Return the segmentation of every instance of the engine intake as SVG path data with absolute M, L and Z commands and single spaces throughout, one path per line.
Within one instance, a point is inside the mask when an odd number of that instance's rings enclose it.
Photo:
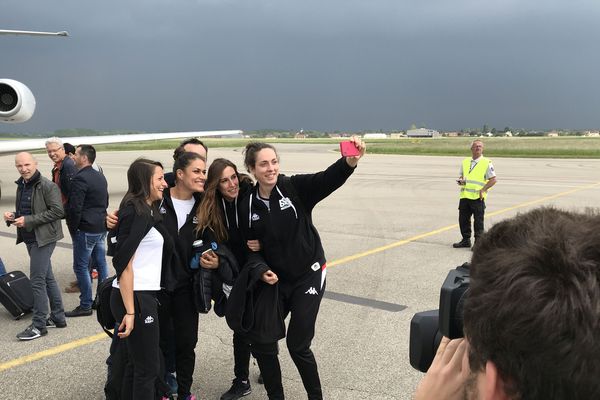
M 25 122 L 30 119 L 34 113 L 36 104 L 34 95 L 28 87 L 22 83 L 18 81 L 10 79 L 0 79 L 0 122 L 17 123 Z

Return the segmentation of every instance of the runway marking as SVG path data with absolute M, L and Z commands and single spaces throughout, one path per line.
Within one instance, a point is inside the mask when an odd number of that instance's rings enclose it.
M 44 358 L 95 342 L 107 337 L 104 332 L 95 335 L 80 339 L 36 353 L 22 357 L 0 364 L 0 372 L 34 361 Z M 383 246 L 336 260 L 327 263 L 328 268 L 346 263 L 361 258 L 387 250 L 450 230 L 456 228 L 459 224 L 454 224 L 421 234 Z M 573 189 L 519 204 L 509 207 L 487 214 L 489 216 L 499 215 L 507 212 L 561 197 L 581 191 L 600 186 L 600 182 L 580 186 Z M 335 293 L 337 295 L 350 301 L 353 296 Z M 4 234 L 0 233 L 4 237 L 10 234 Z
M 12 360 L 4 363 L 0 364 L 0 372 L 31 362 L 70 350 L 99 341 L 109 337 L 104 333 L 101 333 L 80 339 L 61 345 L 42 351 L 21 357 Z
M 383 301 L 375 300 L 368 298 L 361 297 L 335 292 L 329 291 L 325 291 L 324 298 L 331 300 L 363 306 L 374 308 L 386 311 L 394 312 L 398 312 L 403 310 L 407 308 L 407 306 Z
M 457 228 L 459 224 L 453 224 L 428 232 L 416 235 L 410 238 L 402 240 L 359 253 L 336 260 L 327 263 L 328 268 L 338 265 L 344 264 L 354 260 L 381 252 L 428 237 L 433 236 L 446 231 Z M 600 182 L 596 182 L 596 183 L 580 186 L 573 189 L 537 199 L 525 202 L 490 213 L 486 213 L 486 216 L 494 216 L 525 207 L 562 197 L 584 190 L 594 188 L 600 186 Z

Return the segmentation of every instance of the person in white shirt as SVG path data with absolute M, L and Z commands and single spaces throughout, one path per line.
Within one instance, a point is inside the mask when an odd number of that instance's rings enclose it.
M 111 309 L 116 321 L 120 324 L 116 333 L 119 338 L 126 341 L 126 350 L 129 361 L 124 373 L 121 389 L 122 398 L 128 398 L 144 400 L 155 398 L 155 384 L 160 371 L 158 307 L 156 296 L 160 288 L 164 238 L 160 224 L 160 216 L 156 202 L 162 199 L 163 191 L 166 187 L 162 165 L 151 160 L 139 159 L 131 164 L 127 173 L 128 189 L 120 205 L 115 237 L 116 241 L 113 264 L 117 273 L 111 296 Z

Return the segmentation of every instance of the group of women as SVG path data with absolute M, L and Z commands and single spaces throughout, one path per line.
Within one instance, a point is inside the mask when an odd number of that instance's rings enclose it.
M 353 141 L 360 154 L 354 157 L 342 157 L 324 171 L 287 177 L 279 173 L 279 157 L 274 146 L 253 141 L 246 146 L 244 164 L 257 183 L 239 172 L 233 162 L 223 159 L 214 159 L 206 176 L 206 160 L 200 154 L 185 152 L 176 159 L 173 169 L 176 186 L 168 188 L 161 163 L 144 159 L 134 160 L 128 171 L 128 190 L 119 208 L 113 264 L 117 273 L 110 305 L 119 324 L 118 337 L 125 340 L 128 362 L 121 389 L 122 398 L 156 399 L 157 381 L 161 379 L 161 354 L 174 353 L 178 399 L 196 399 L 191 390 L 195 361 L 194 350 L 198 335 L 198 313 L 194 304 L 194 274 L 199 273 L 189 266 L 194 256 L 193 242 L 209 233 L 215 247 L 227 247 L 239 265 L 236 275 L 246 265 L 261 266 L 252 270 L 258 279 L 255 293 L 277 287 L 275 301 L 281 321 L 290 315 L 286 338 L 290 354 L 299 372 L 309 399 L 323 399 L 316 360 L 310 348 L 315 329 L 316 318 L 325 287 L 326 261 L 320 238 L 312 222 L 312 211 L 315 205 L 342 185 L 352 173 L 365 152 L 365 144 L 354 136 Z M 268 335 L 260 337 L 246 335 L 244 331 L 233 331 L 235 381 L 230 389 L 221 398 L 225 400 L 239 398 L 250 393 L 248 366 L 251 353 L 257 360 L 269 399 L 284 399 L 277 340 Z M 221 252 L 205 251 L 200 258 L 200 266 L 217 274 L 223 263 Z M 255 308 L 254 320 L 262 319 L 261 308 Z

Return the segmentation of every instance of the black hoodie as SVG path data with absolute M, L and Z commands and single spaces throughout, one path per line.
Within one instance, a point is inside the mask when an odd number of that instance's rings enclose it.
M 166 229 L 170 237 L 174 242 L 174 251 L 172 256 L 168 265 L 163 265 L 162 284 L 165 289 L 170 292 L 187 285 L 191 285 L 194 272 L 190 267 L 190 261 L 193 256 L 193 249 L 192 245 L 196 235 L 195 229 L 197 225 L 196 211 L 201 201 L 201 193 L 194 193 L 195 203 L 186 220 L 183 226 L 178 230 L 177 216 L 173 204 L 169 188 L 164 190 L 163 195 L 163 201 L 159 209 L 159 211 L 163 218 L 162 222 Z
M 315 205 L 341 186 L 355 170 L 346 163 L 345 158 L 341 158 L 325 170 L 314 174 L 301 174 L 288 177 L 281 174 L 269 198 L 270 211 L 258 195 L 258 183 L 254 186 L 253 190 L 240 201 L 240 214 L 245 220 L 239 222 L 244 228 L 244 238 L 260 240 L 261 245 L 260 253 L 271 270 L 275 272 L 282 281 L 294 281 L 311 272 L 311 267 L 316 261 L 322 266 L 325 262 L 325 255 L 319 235 L 312 222 L 312 211 Z M 254 259 L 251 252 L 248 259 Z

